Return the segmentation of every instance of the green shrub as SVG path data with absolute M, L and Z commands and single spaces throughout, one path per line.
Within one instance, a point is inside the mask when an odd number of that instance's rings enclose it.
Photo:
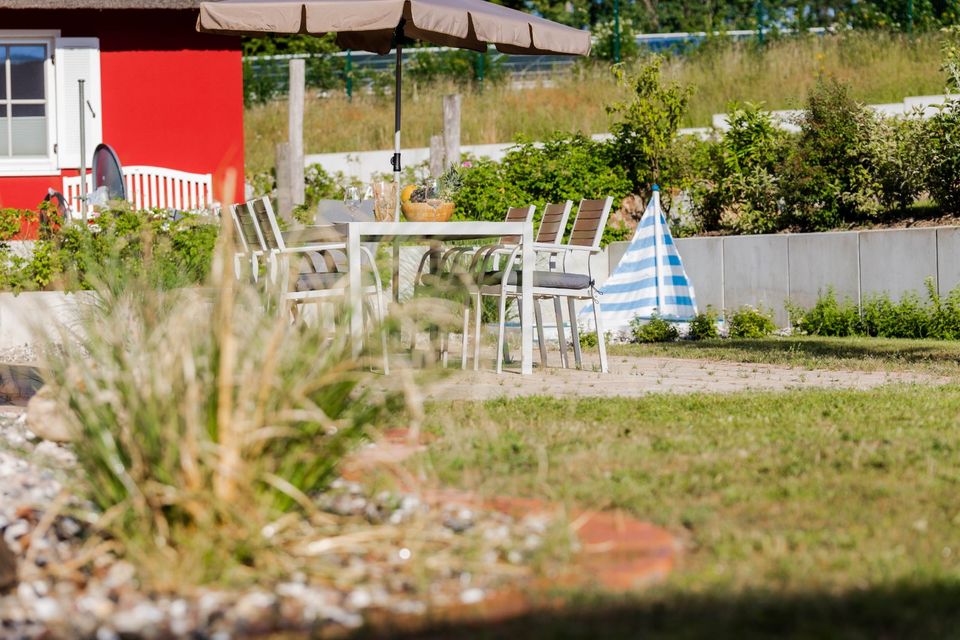
M 630 323 L 633 336 L 636 342 L 643 343 L 669 342 L 677 339 L 679 335 L 677 328 L 671 323 L 663 319 L 656 311 L 647 322 L 636 316 Z
M 56 228 L 55 221 L 42 222 L 39 237 L 28 260 L 14 255 L 0 247 L 0 289 L 19 291 L 25 290 L 93 288 L 106 271 L 116 271 L 118 275 L 132 279 L 148 274 L 154 286 L 165 289 L 199 284 L 208 276 L 214 247 L 219 231 L 217 220 L 202 215 L 186 214 L 174 222 L 165 212 L 137 211 L 119 208 L 102 211 L 94 224 L 77 224 Z M 145 270 L 145 260 L 149 260 L 151 267 Z
M 661 78 L 662 57 L 655 55 L 647 59 L 636 73 L 628 73 L 623 66 L 614 66 L 614 72 L 620 85 L 629 91 L 629 99 L 613 102 L 605 107 L 612 120 L 610 131 L 612 138 L 609 144 L 616 163 L 624 168 L 634 193 L 645 193 L 650 184 L 661 182 L 661 172 L 666 166 L 680 126 L 686 114 L 692 87 L 675 84 L 666 85 Z
M 729 329 L 729 337 L 734 338 L 762 338 L 775 332 L 777 328 L 773 320 L 772 312 L 766 310 L 762 307 L 755 308 L 749 305 L 745 305 L 733 312 L 728 321 Z
M 936 114 L 925 122 L 922 143 L 916 151 L 923 157 L 925 167 L 925 186 L 930 195 L 946 213 L 960 214 L 960 101 L 951 101 Z
M 784 168 L 782 191 L 787 212 L 796 226 L 803 230 L 827 230 L 876 215 L 879 211 L 879 188 L 876 177 L 878 160 L 872 140 L 877 128 L 877 117 L 863 105 L 852 98 L 848 87 L 834 80 L 821 79 L 808 98 L 807 106 L 799 123 L 801 130 L 795 147 Z
M 690 321 L 688 337 L 693 340 L 702 340 L 715 339 L 719 337 L 719 332 L 718 325 L 719 315 L 712 307 L 708 305 L 705 311 L 698 314 Z
M 702 179 L 694 186 L 694 213 L 700 220 L 705 230 L 728 229 L 738 233 L 766 233 L 778 230 L 782 227 L 780 184 L 778 173 L 788 150 L 789 136 L 775 125 L 770 114 L 762 110 L 761 105 L 731 105 L 728 120 L 729 128 L 718 142 L 709 148 L 707 164 L 704 168 Z
M 490 220 L 502 220 L 508 207 L 532 204 L 537 205 L 537 215 L 541 214 L 545 204 L 571 200 L 576 203 L 585 198 L 603 198 L 611 195 L 617 203 L 631 191 L 623 169 L 612 162 L 607 145 L 580 134 L 563 134 L 557 133 L 540 144 L 520 137 L 499 163 L 488 159 L 473 160 L 461 171 L 462 185 L 455 197 L 457 217 L 461 219 Z M 604 235 L 605 242 L 621 239 L 622 233 L 608 225 Z M 571 226 L 575 215 L 570 218 Z
M 927 300 L 921 300 L 916 293 L 908 293 L 895 302 L 886 294 L 868 297 L 860 308 L 849 300 L 839 303 L 832 288 L 819 298 L 813 308 L 805 310 L 790 305 L 791 321 L 797 331 L 811 335 L 838 336 L 859 335 L 890 338 L 927 338 L 951 340 L 960 339 L 960 286 L 945 296 L 938 295 L 934 280 L 929 277 L 926 281 Z
M 862 320 L 865 335 L 874 337 L 897 338 L 929 338 L 930 320 L 930 311 L 921 301 L 917 294 L 910 292 L 903 295 L 898 302 L 892 301 L 888 295 L 884 294 L 866 299 L 862 305 Z
M 36 214 L 31 211 L 12 208 L 0 208 L 0 246 L 5 246 L 5 243 L 13 238 L 20 230 L 24 222 L 30 222 L 36 220 Z
M 904 209 L 913 203 L 924 189 L 927 171 L 926 159 L 922 151 L 926 146 L 926 123 L 918 117 L 890 118 L 878 120 L 871 142 L 872 152 L 876 160 L 875 177 L 878 187 L 878 196 L 880 205 L 883 210 L 892 211 Z
M 838 336 L 850 336 L 862 333 L 862 326 L 859 307 L 853 302 L 849 300 L 845 300 L 841 303 L 837 301 L 834 289 L 829 287 L 826 294 L 820 296 L 814 306 L 808 312 L 791 306 L 791 322 L 796 330 L 807 335 Z

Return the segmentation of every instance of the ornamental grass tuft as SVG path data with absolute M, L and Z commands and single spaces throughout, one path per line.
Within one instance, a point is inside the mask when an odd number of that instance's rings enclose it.
M 132 280 L 119 277 L 112 266 L 100 270 L 94 303 L 83 311 L 75 332 L 55 336 L 46 356 L 47 382 L 61 411 L 77 435 L 78 489 L 104 515 L 98 525 L 106 539 L 118 542 L 123 555 L 138 565 L 142 574 L 153 586 L 258 581 L 292 566 L 275 543 L 284 528 L 301 527 L 317 516 L 311 498 L 332 480 L 343 457 L 386 412 L 401 413 L 400 395 L 373 389 L 372 374 L 362 360 L 353 359 L 347 333 L 325 329 L 321 323 L 291 323 L 288 314 L 276 312 L 261 293 L 233 278 L 231 238 L 222 238 L 213 263 L 210 287 L 162 290 L 148 286 L 149 273 Z

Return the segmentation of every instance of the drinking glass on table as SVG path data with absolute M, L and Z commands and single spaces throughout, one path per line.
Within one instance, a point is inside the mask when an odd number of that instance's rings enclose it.
M 352 186 L 346 188 L 344 194 L 344 203 L 349 212 L 354 214 L 358 212 L 362 200 L 362 196 L 359 188 Z

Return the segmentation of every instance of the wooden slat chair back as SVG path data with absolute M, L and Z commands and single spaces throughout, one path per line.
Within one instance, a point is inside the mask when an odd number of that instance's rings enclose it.
M 536 243 L 541 244 L 556 244 L 560 242 L 565 231 L 566 226 L 572 207 L 572 201 L 568 200 L 564 203 L 552 204 L 547 204 L 544 209 L 540 224 L 536 238 Z
M 569 241 L 570 245 L 598 248 L 612 205 L 612 196 L 605 199 L 599 200 L 583 199 L 580 203 Z
M 527 222 L 533 219 L 535 208 L 534 204 L 527 207 L 512 207 L 508 209 L 504 222 Z M 521 236 L 504 236 L 500 238 L 500 244 L 506 244 L 513 245 L 518 244 L 521 240 Z
M 230 209 L 239 242 L 245 254 L 254 251 L 265 252 L 268 250 L 258 225 L 251 208 L 250 203 L 238 203 L 240 204 L 230 205 Z
M 252 200 L 247 203 L 252 211 L 262 235 L 265 245 L 268 250 L 282 251 L 286 249 L 282 234 L 280 229 L 270 201 L 268 197 L 263 197 Z

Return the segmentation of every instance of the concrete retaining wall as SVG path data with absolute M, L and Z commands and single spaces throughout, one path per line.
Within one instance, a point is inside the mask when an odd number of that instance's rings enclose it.
M 939 228 L 829 233 L 688 238 L 675 241 L 694 288 L 700 310 L 711 304 L 716 309 L 734 309 L 745 304 L 771 308 L 779 325 L 787 325 L 786 300 L 810 308 L 831 285 L 840 299 L 848 298 L 858 303 L 865 297 L 885 292 L 896 300 L 909 291 L 925 297 L 925 279 L 932 278 L 941 296 L 960 286 L 960 226 Z M 92 301 L 91 293 L 34 292 L 18 294 L 0 292 L 0 350 L 34 343 L 35 328 L 74 324 L 81 305 Z M 616 268 L 629 243 L 623 242 L 610 245 L 605 252 L 591 257 L 591 271 L 600 286 Z M 401 300 L 412 295 L 412 280 L 426 247 L 403 247 L 401 259 Z M 567 266 L 570 271 L 587 273 L 586 256 L 578 256 Z M 545 325 L 555 325 L 552 303 L 543 306 Z M 564 307 L 564 323 L 569 320 Z
M 695 289 L 698 305 L 702 310 L 709 304 L 718 309 L 734 309 L 744 304 L 763 305 L 773 310 L 777 323 L 785 326 L 788 320 L 784 304 L 788 300 L 803 307 L 811 307 L 820 295 L 832 286 L 840 300 L 847 298 L 858 303 L 872 295 L 887 294 L 897 300 L 910 291 L 926 298 L 925 281 L 931 277 L 939 294 L 945 295 L 960 285 L 960 227 L 822 233 L 717 237 L 677 239 L 676 244 Z M 628 243 L 614 243 L 608 252 L 613 272 Z

